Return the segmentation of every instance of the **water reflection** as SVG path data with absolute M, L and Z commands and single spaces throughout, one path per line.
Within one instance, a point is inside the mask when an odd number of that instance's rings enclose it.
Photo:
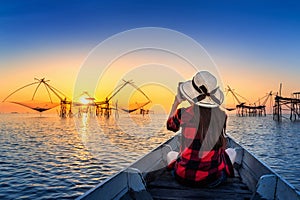
M 61 119 L 56 116 L 33 117 L 32 115 L 0 115 L 0 199 L 15 199 L 20 198 L 37 199 L 74 198 L 82 194 L 103 180 L 112 175 L 171 137 L 174 133 L 167 131 L 165 127 L 166 115 L 145 116 L 137 115 L 120 115 L 117 122 L 113 117 L 108 119 L 85 116 L 78 118 Z M 287 180 L 299 188 L 300 183 L 299 176 L 300 156 L 299 147 L 300 123 L 283 123 L 279 124 L 273 121 L 271 116 L 258 118 L 250 117 L 245 118 L 233 116 L 229 117 L 227 129 L 229 134 L 233 136 L 236 140 L 264 161 Z
M 165 116 L 152 116 L 130 115 L 120 115 L 118 119 L 110 118 L 104 118 L 88 117 L 77 123 L 78 133 L 79 133 L 84 144 L 88 151 L 92 153 L 94 158 L 96 158 L 100 161 L 106 161 L 106 159 L 116 159 L 119 161 L 122 168 L 151 150 L 159 144 L 171 137 L 174 134 L 166 131 L 164 126 L 165 120 Z
M 242 117 L 230 116 L 228 123 L 228 133 L 240 143 L 257 156 L 278 173 L 299 189 L 300 189 L 300 158 L 300 154 L 299 150 L 300 140 L 299 132 L 300 128 L 300 123 L 294 123 L 289 121 L 285 121 L 281 123 L 272 120 L 272 116 L 262 117 Z
M 85 148 L 72 120 L 61 120 L 56 117 L 44 117 L 20 116 L 18 115 L 13 117 L 0 115 L 0 123 L 2 128 L 0 136 L 0 141 L 1 145 L 0 154 L 1 165 L 0 176 L 1 181 L 0 186 L 0 195 L 1 199 L 16 199 L 22 197 L 32 199 L 36 199 L 60 197 L 60 198 L 78 196 L 105 178 L 102 172 L 98 161 L 94 159 L 91 153 Z M 73 191 L 69 188 L 72 187 Z

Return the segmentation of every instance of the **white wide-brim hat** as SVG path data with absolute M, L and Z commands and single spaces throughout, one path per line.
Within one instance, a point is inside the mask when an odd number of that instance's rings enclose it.
M 224 99 L 224 95 L 222 91 L 220 89 L 217 83 L 217 79 L 210 72 L 206 71 L 200 71 L 194 76 L 192 80 L 189 80 L 179 85 L 179 89 L 182 95 L 189 101 L 199 106 L 211 108 L 220 106 L 223 103 Z

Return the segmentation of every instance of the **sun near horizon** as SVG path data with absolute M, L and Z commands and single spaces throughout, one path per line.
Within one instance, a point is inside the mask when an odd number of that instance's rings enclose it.
M 168 114 L 176 92 L 177 85 L 167 85 L 158 84 L 155 81 L 138 85 L 143 92 L 151 99 L 151 103 L 144 107 L 146 109 L 152 110 L 156 113 L 161 113 Z M 0 113 L 8 113 L 12 112 L 27 113 L 34 113 L 37 112 L 23 106 L 10 103 L 10 101 L 30 101 L 36 88 L 32 87 L 25 91 L 20 90 L 14 94 L 8 99 L 0 104 Z M 133 107 L 139 103 L 147 102 L 147 100 L 143 95 L 133 88 L 128 87 L 121 91 L 116 97 L 112 99 L 112 102 L 118 102 L 119 106 L 125 108 Z M 230 85 L 235 93 L 236 93 L 241 102 L 245 102 L 245 99 L 249 100 L 247 104 L 251 101 L 258 105 L 264 102 L 268 90 L 259 94 L 250 90 L 246 86 L 242 91 L 243 86 L 239 85 L 240 91 L 238 89 L 232 88 L 235 86 Z M 99 85 L 97 92 L 93 97 L 99 100 L 105 100 L 106 95 L 113 91 L 117 84 L 105 84 L 105 90 L 103 86 Z M 223 107 L 230 108 L 234 108 L 238 103 L 236 98 L 228 90 L 224 90 L 225 99 L 225 103 Z M 36 92 L 35 100 L 39 101 L 50 102 L 50 100 L 46 89 L 41 87 Z M 7 91 L 11 92 L 31 82 L 25 82 L 17 88 L 10 88 L 10 84 L 8 84 L 5 91 L 1 93 L 2 100 L 10 94 Z M 61 85 L 63 89 L 67 85 L 71 86 L 73 81 L 68 82 L 64 81 L 59 85 L 56 81 L 52 80 L 48 83 L 53 85 L 60 90 Z M 274 96 L 268 99 L 266 103 L 267 112 L 271 114 L 271 105 L 274 100 Z M 52 102 L 60 103 L 58 98 L 56 98 L 52 93 Z M 58 108 L 54 108 L 44 113 L 56 113 Z M 86 99 L 81 98 L 81 103 L 87 103 Z M 72 94 L 70 88 L 68 94 Z M 75 98 L 70 95 L 69 98 L 71 99 Z M 244 99 L 239 96 L 246 97 Z M 261 97 L 265 97 L 264 99 L 260 99 Z M 16 84 L 12 84 L 12 87 Z M 274 91 L 273 94 L 277 94 Z M 119 82 L 122 83 L 121 79 Z M 149 71 L 147 73 L 149 76 Z
M 191 79 L 195 72 L 191 71 L 182 76 L 173 70 L 172 67 L 184 70 L 183 63 L 178 64 L 164 60 L 164 65 L 158 63 L 159 59 L 155 59 L 151 56 L 147 56 L 143 59 L 138 60 L 136 59 L 129 59 L 121 60 L 112 65 L 101 78 L 95 88 L 94 94 L 90 90 L 90 95 L 97 101 L 104 101 L 106 97 L 114 91 L 118 85 L 123 84 L 125 79 L 132 81 L 148 96 L 151 101 L 144 109 L 154 110 L 155 113 L 168 113 L 177 90 L 178 82 Z M 242 79 L 238 76 L 231 76 L 231 73 L 222 68 L 219 69 L 221 80 L 217 80 L 221 83 L 225 98 L 223 107 L 228 108 L 233 108 L 239 103 L 232 93 L 227 90 L 229 85 L 240 101 L 250 105 L 260 105 L 265 102 L 268 114 L 272 112 L 271 107 L 280 84 L 270 78 L 269 84 L 262 84 L 266 80 L 257 81 L 253 81 L 246 79 Z M 64 68 L 60 62 L 54 65 L 52 62 L 45 68 L 41 74 L 46 75 L 45 72 L 47 73 L 46 80 L 49 80 L 49 84 L 65 94 L 70 100 L 74 100 L 73 91 L 74 85 L 79 67 L 73 67 L 74 63 Z M 14 94 L 5 101 L 0 103 L 0 113 L 20 112 L 21 113 L 33 113 L 37 112 L 22 106 L 10 103 L 10 101 L 20 102 L 31 100 L 34 93 L 36 93 L 35 99 L 40 101 L 60 103 L 60 100 L 50 91 L 52 99 L 49 99 L 49 92 L 42 86 L 37 89 L 36 84 L 27 88 L 24 88 Z M 0 80 L 1 84 L 6 86 L 1 88 L 0 95 L 2 101 L 10 94 L 17 89 L 34 82 L 35 73 L 32 72 L 34 68 L 31 70 L 7 71 L 6 77 Z M 128 108 L 148 100 L 140 93 L 135 88 L 127 87 L 112 99 L 112 102 L 118 102 L 121 107 Z M 292 88 L 287 88 L 283 83 L 283 96 L 290 97 L 291 93 L 297 91 Z M 56 113 L 58 108 L 53 108 L 45 113 Z M 267 93 L 272 92 L 273 96 L 268 97 L 266 102 Z M 58 70 L 63 73 L 59 75 L 56 73 Z M 69 73 L 69 77 L 64 75 Z M 47 79 L 52 76 L 51 80 Z
M 104 101 L 107 96 L 119 85 L 123 83 L 123 80 L 132 81 L 139 87 L 141 87 L 150 99 L 152 103 L 144 107 L 147 109 L 154 109 L 158 112 L 168 113 L 177 90 L 177 83 L 191 79 L 196 72 L 187 62 L 167 52 L 161 51 L 152 51 L 147 49 L 142 51 L 136 51 L 121 57 L 112 62 L 110 65 L 99 78 L 97 85 L 91 87 L 95 89 L 87 92 L 98 101 Z M 1 69 L 0 90 L 0 113 L 16 112 L 29 113 L 36 112 L 22 106 L 10 103 L 7 101 L 30 101 L 36 88 L 29 88 L 21 90 L 10 97 L 6 102 L 2 102 L 7 96 L 17 89 L 22 87 L 35 81 L 34 78 L 45 78 L 50 85 L 61 91 L 71 100 L 87 90 L 82 84 L 82 90 L 74 94 L 74 87 L 77 80 L 77 76 L 89 53 L 85 52 L 71 51 L 65 51 L 61 52 L 54 52 L 48 55 L 37 53 L 24 58 L 10 60 L 6 65 L 8 67 Z M 261 97 L 265 97 L 271 90 L 274 95 L 278 93 L 280 84 L 283 83 L 282 88 L 282 96 L 290 97 L 292 92 L 298 92 L 300 89 L 299 83 L 294 81 L 298 73 L 286 74 L 282 76 L 275 70 L 269 70 L 268 66 L 261 67 L 260 73 L 252 69 L 253 64 L 261 65 L 260 60 L 254 61 L 251 63 L 243 63 L 242 68 L 240 63 L 233 63 L 232 59 L 238 60 L 238 57 L 224 57 L 216 56 L 212 58 L 217 65 L 215 71 L 218 73 L 219 81 L 225 96 L 225 102 L 224 107 L 232 108 L 239 103 L 226 89 L 228 84 L 235 92 L 246 99 L 239 98 L 242 103 L 247 99 L 247 104 L 258 105 L 265 100 Z M 121 106 L 128 107 L 139 102 L 146 102 L 142 95 L 134 92 L 134 87 L 129 90 L 125 89 L 111 101 L 118 101 Z M 41 93 L 45 96 L 40 98 L 41 101 L 50 101 L 47 90 L 41 87 L 39 90 L 44 89 Z M 274 98 L 274 96 L 268 100 L 266 107 L 269 107 Z M 87 76 L 84 84 L 89 87 L 89 77 Z M 58 110 L 55 108 L 45 112 L 55 113 Z M 58 98 L 52 100 L 58 102 Z

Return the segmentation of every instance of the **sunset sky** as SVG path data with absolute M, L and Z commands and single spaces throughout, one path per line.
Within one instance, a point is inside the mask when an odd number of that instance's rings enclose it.
M 66 0 L 62 1 L 44 0 L 13 0 L 0 2 L 0 97 L 1 101 L 12 92 L 18 88 L 34 81 L 34 78 L 45 78 L 50 80 L 50 84 L 62 91 L 68 96 L 72 96 L 77 76 L 87 57 L 98 44 L 115 35 L 128 30 L 145 27 L 159 27 L 176 31 L 190 37 L 201 45 L 208 53 L 217 67 L 223 86 L 229 85 L 238 93 L 252 102 L 272 91 L 276 93 L 279 89 L 279 84 L 283 83 L 283 95 L 289 97 L 292 92 L 300 91 L 299 77 L 300 73 L 300 1 L 273 1 L 269 0 L 245 1 L 212 1 L 190 0 L 185 1 L 169 0 L 153 0 L 149 1 L 135 0 L 113 1 L 109 0 L 99 1 Z M 141 76 L 147 70 L 147 78 L 154 83 L 159 74 L 153 66 L 148 72 L 147 64 L 152 63 L 159 64 L 160 57 L 151 52 L 151 56 L 144 52 L 145 56 L 135 57 L 128 57 L 117 60 L 114 64 L 109 75 L 104 79 L 97 90 L 101 90 L 96 97 L 102 100 L 115 86 L 116 82 L 108 83 L 114 79 L 119 82 L 122 77 L 133 78 L 137 85 L 141 84 L 133 74 L 139 72 Z M 152 84 L 141 87 L 151 98 L 154 105 L 166 105 L 172 102 L 173 91 L 165 90 L 157 84 Z M 20 107 L 6 103 L 0 103 L 0 112 L 19 111 Z M 129 66 L 143 65 L 144 58 L 147 65 L 140 67 L 144 70 L 133 71 Z M 193 71 L 180 77 L 191 78 Z M 228 95 L 227 100 L 229 104 L 233 101 Z M 22 98 L 12 96 L 12 101 Z M 170 77 L 162 76 L 160 80 L 165 78 L 167 81 Z M 127 75 L 115 76 L 121 72 Z

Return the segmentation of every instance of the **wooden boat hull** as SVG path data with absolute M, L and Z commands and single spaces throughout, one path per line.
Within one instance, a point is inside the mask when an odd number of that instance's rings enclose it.
M 239 145 L 232 139 L 228 137 L 228 142 L 229 146 L 236 149 L 237 153 L 235 168 L 236 178 L 223 187 L 211 189 L 194 189 L 185 187 L 178 184 L 171 176 L 168 178 L 167 172 L 163 172 L 166 166 L 166 155 L 171 150 L 178 150 L 180 134 L 178 134 L 143 157 L 128 167 L 101 183 L 78 198 L 78 200 L 93 199 L 183 199 L 192 199 L 193 196 L 196 199 L 206 198 L 209 194 L 212 200 L 214 194 L 216 199 L 225 199 L 239 197 L 239 199 L 269 199 L 300 200 L 300 195 L 299 191 L 251 153 Z M 238 186 L 239 189 L 233 188 Z M 179 194 L 187 196 L 180 196 Z

